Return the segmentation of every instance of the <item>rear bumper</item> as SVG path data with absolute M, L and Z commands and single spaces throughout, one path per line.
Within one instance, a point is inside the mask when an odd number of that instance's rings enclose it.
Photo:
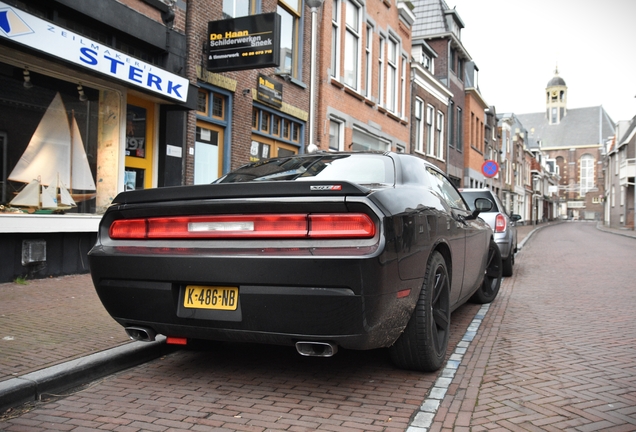
M 505 234 L 496 233 L 494 237 L 495 241 L 498 246 L 502 256 L 502 259 L 506 259 L 510 256 L 513 251 L 512 241 L 509 235 Z
M 422 279 L 400 281 L 396 261 L 384 262 L 381 256 L 349 257 L 214 257 L 168 254 L 162 256 L 114 253 L 112 248 L 96 246 L 89 255 L 92 278 L 100 299 L 111 316 L 123 326 L 141 326 L 150 328 L 161 335 L 201 339 L 292 345 L 299 340 L 328 341 L 349 349 L 370 349 L 390 346 L 403 331 L 414 308 Z M 235 311 L 187 309 L 182 308 L 184 291 L 186 285 L 224 286 L 238 287 L 240 297 Z M 409 294 L 405 298 L 396 294 L 408 290 Z

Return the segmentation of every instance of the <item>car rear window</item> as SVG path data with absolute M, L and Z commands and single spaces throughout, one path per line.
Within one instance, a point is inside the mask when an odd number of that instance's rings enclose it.
M 293 180 L 300 181 L 324 180 L 331 181 L 346 181 L 367 186 L 382 185 L 393 186 L 395 175 L 392 158 L 378 154 L 352 155 L 325 154 L 321 156 L 311 155 L 268 159 L 246 165 L 215 181 L 215 183 L 230 183 L 237 182 Z

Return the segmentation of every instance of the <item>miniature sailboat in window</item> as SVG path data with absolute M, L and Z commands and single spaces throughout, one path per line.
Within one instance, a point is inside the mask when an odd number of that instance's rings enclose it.
M 57 93 L 41 120 L 20 160 L 8 177 L 12 181 L 28 183 L 10 203 L 11 206 L 55 210 L 68 209 L 76 206 L 76 202 L 93 198 L 96 194 L 96 188 L 76 120 L 73 114 L 71 124 L 69 124 L 68 115 L 60 94 Z M 74 190 L 82 190 L 83 194 L 73 194 Z

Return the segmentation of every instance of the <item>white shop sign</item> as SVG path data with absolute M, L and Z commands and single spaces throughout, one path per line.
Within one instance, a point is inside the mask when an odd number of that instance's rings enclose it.
M 21 10 L 0 2 L 0 36 L 13 41 L 63 59 L 73 63 L 127 83 L 168 97 L 183 102 L 187 100 L 189 80 L 123 53 L 49 22 L 29 14 Z

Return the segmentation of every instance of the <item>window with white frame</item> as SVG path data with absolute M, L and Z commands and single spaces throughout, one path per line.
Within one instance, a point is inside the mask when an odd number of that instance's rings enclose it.
M 615 158 L 614 157 L 615 166 L 614 173 L 615 175 L 619 175 L 619 164 L 620 150 L 619 151 Z M 611 162 L 611 159 L 610 160 Z
M 389 111 L 394 112 L 397 110 L 397 91 L 398 69 L 398 43 L 393 37 L 389 37 L 387 49 L 387 71 L 386 94 L 386 107 Z
M 222 13 L 223 19 L 235 18 L 249 15 L 254 13 L 254 0 L 223 0 Z
M 400 98 L 401 102 L 400 109 L 400 113 L 404 118 L 406 115 L 406 98 L 407 100 L 406 93 L 406 86 L 407 80 L 406 76 L 407 70 L 407 64 L 408 62 L 406 57 L 402 56 L 401 69 L 401 85 Z
M 449 135 L 448 139 L 450 147 L 455 147 L 455 103 L 451 100 L 448 107 L 449 118 L 448 123 L 448 127 Z
M 357 90 L 359 87 L 359 79 L 360 45 L 361 15 L 360 6 L 351 0 L 346 0 L 345 25 L 346 29 L 345 40 L 344 78 L 344 83 L 350 87 Z
M 386 38 L 381 34 L 379 40 L 378 65 L 378 101 L 379 105 L 384 106 L 385 102 L 385 93 L 384 70 L 385 58 Z
M 420 98 L 416 98 L 414 107 L 415 113 L 414 112 L 415 122 L 415 138 L 415 150 L 418 152 L 423 152 L 423 124 L 422 119 L 424 103 Z
M 426 153 L 429 155 L 434 155 L 434 109 L 432 105 L 427 105 L 426 110 Z
M 437 152 L 436 156 L 440 159 L 444 160 L 444 114 L 440 111 L 437 112 L 436 131 Z
M 332 15 L 332 19 L 331 62 L 330 66 L 331 70 L 331 76 L 337 78 L 338 78 L 340 59 L 340 0 L 333 0 Z
M 330 121 L 329 138 L 329 149 L 333 151 L 337 151 L 342 150 L 342 143 L 341 136 L 342 122 L 331 119 Z
M 299 78 L 299 47 L 301 43 L 300 38 L 299 25 L 302 5 L 300 0 L 288 0 L 284 2 L 280 0 L 276 11 L 281 18 L 280 47 L 280 63 L 278 69 L 280 73 L 287 74 L 294 78 Z
M 365 85 L 365 94 L 369 99 L 372 94 L 373 60 L 372 52 L 373 42 L 373 36 L 374 30 L 373 26 L 369 23 L 367 23 L 366 32 L 365 52 L 366 56 Z
M 461 108 L 462 107 L 457 107 L 456 118 L 457 131 L 456 136 L 456 149 L 459 151 L 463 151 L 463 112 Z
M 595 161 L 593 155 L 586 154 L 581 157 L 580 162 L 580 195 L 583 196 L 590 190 L 594 187 L 594 165 Z
M 353 130 L 351 150 L 354 151 L 389 151 L 391 147 L 391 143 L 388 141 L 379 137 L 360 130 L 354 128 Z
M 427 54 L 425 52 L 423 48 L 422 47 L 421 59 L 421 63 L 425 69 L 431 71 L 432 73 L 431 66 L 431 57 Z
M 625 186 L 621 186 L 620 199 L 620 205 L 621 207 L 625 206 L 626 193 L 626 189 Z

